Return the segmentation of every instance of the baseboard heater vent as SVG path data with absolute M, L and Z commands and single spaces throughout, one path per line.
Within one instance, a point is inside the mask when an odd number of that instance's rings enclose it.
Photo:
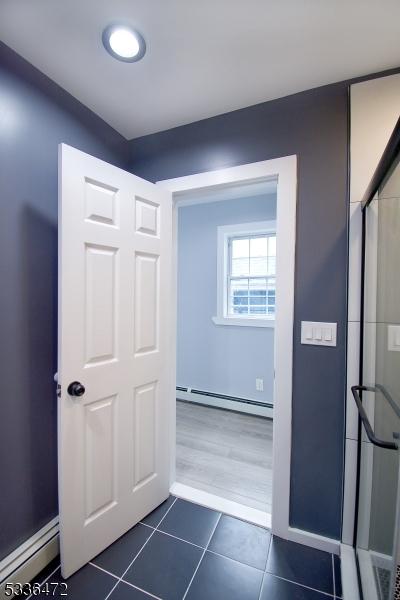
M 28 582 L 33 580 L 36 575 L 46 567 L 59 553 L 59 532 L 58 517 L 56 517 L 10 554 L 0 561 L 0 600 L 13 597 L 10 593 L 11 587 L 10 583 L 15 584 L 17 590 L 19 585 L 17 582 Z M 18 596 L 18 591 L 16 591 L 12 593 Z
M 195 403 L 228 410 L 262 416 L 269 418 L 273 418 L 273 404 L 269 402 L 262 402 L 245 398 L 224 394 L 215 393 L 188 387 L 180 386 L 176 386 L 176 395 L 178 400 Z
M 201 390 L 190 388 L 181 388 L 181 391 L 189 391 L 193 394 L 217 398 L 237 402 L 263 407 L 273 408 L 273 405 L 270 403 L 266 403 L 244 398 L 227 395 L 209 392 Z

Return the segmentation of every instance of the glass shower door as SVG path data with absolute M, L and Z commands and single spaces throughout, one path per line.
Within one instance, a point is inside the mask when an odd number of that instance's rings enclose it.
M 400 165 L 396 163 L 381 186 L 376 196 L 364 210 L 365 243 L 364 264 L 364 302 L 363 306 L 362 385 L 353 387 L 353 394 L 359 409 L 362 424 L 361 429 L 356 545 L 358 564 L 364 600 L 393 600 L 397 567 L 399 563 L 398 549 L 399 543 L 399 487 L 400 383 Z

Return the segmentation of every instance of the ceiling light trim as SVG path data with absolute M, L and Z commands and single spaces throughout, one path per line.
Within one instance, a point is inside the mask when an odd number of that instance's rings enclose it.
M 121 22 L 117 22 L 109 25 L 103 30 L 102 37 L 103 46 L 112 57 L 120 61 L 130 63 L 136 62 L 142 59 L 146 52 L 147 46 L 144 37 L 140 33 L 140 32 L 126 23 Z M 119 29 L 123 29 L 132 33 L 138 41 L 139 49 L 135 55 L 131 57 L 124 57 L 114 51 L 110 44 L 111 35 Z

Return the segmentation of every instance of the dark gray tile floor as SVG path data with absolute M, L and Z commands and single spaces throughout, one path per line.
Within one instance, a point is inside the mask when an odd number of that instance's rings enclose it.
M 49 598 L 48 589 L 52 588 L 52 598 L 64 598 L 66 582 L 69 600 L 144 600 L 151 598 L 166 600 L 333 600 L 341 598 L 340 560 L 332 555 L 271 536 L 267 530 L 185 501 L 171 497 L 151 514 L 65 582 L 60 573 L 59 563 L 54 563 L 35 580 L 41 584 L 44 591 L 33 598 Z

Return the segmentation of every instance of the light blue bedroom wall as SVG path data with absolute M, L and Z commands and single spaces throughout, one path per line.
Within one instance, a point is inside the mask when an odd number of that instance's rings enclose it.
M 276 219 L 276 195 L 270 195 L 184 206 L 178 210 L 178 296 L 177 349 L 177 385 L 261 401 L 271 402 L 273 398 L 273 368 L 274 328 L 264 328 L 216 325 L 211 321 L 217 310 L 217 226 Z M 255 378 L 264 378 L 264 392 L 258 392 L 255 388 Z

